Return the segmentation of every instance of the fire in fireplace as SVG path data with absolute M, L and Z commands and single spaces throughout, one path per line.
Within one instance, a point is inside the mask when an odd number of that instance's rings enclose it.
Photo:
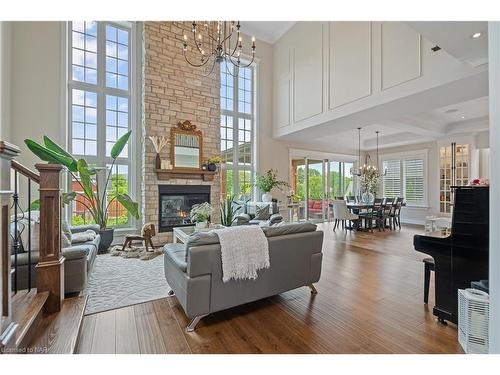
M 210 186 L 206 185 L 159 185 L 159 232 L 166 232 L 171 231 L 174 227 L 195 225 L 190 221 L 189 214 L 193 205 L 205 202 L 210 202 Z

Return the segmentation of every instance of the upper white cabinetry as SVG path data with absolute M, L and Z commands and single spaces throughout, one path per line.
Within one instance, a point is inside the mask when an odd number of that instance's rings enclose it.
M 431 51 L 432 44 L 404 22 L 298 22 L 274 44 L 273 107 L 274 133 L 277 137 L 325 123 L 334 125 L 337 120 L 345 122 L 351 115 L 365 111 L 365 116 L 360 126 L 373 119 L 366 111 L 381 105 L 389 105 L 399 99 L 478 73 L 478 70 L 457 60 L 443 50 L 436 53 Z

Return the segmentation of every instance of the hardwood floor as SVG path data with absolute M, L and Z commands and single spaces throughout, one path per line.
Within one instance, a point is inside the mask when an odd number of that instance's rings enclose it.
M 150 302 L 87 316 L 84 319 L 77 352 L 82 353 L 462 353 L 457 338 L 456 326 L 449 324 L 445 326 L 438 324 L 431 312 L 434 300 L 432 279 L 429 306 L 423 304 L 423 266 L 421 259 L 425 256 L 413 251 L 412 235 L 421 231 L 420 227 L 406 226 L 401 230 L 369 233 L 359 232 L 332 231 L 333 224 L 327 223 L 319 226 L 325 231 L 321 280 L 317 283 L 318 295 L 311 295 L 308 288 L 304 287 L 273 297 L 210 315 L 203 320 L 195 332 L 185 334 L 184 329 L 188 321 L 175 297 Z

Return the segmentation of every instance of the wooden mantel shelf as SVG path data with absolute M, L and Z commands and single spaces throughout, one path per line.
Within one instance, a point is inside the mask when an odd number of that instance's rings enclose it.
M 215 171 L 211 171 L 199 169 L 191 169 L 178 168 L 174 169 L 156 169 L 157 176 L 158 180 L 181 179 L 201 179 L 204 181 L 213 181 L 214 177 L 217 172 Z

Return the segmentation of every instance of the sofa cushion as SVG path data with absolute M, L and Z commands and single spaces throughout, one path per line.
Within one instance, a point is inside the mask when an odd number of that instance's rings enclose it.
M 263 228 L 266 237 L 273 237 L 292 234 L 299 233 L 316 231 L 317 226 L 315 224 L 308 222 L 301 223 L 291 223 L 283 225 L 278 226 L 266 227 Z
M 187 272 L 186 250 L 185 245 L 180 243 L 170 243 L 165 245 L 163 249 L 164 255 L 166 257 L 170 260 L 183 272 Z
M 201 246 L 206 245 L 215 244 L 219 243 L 219 239 L 215 232 L 211 231 L 206 231 L 208 232 L 195 232 L 189 236 L 188 240 L 186 243 L 185 247 L 187 248 L 197 246 Z
M 87 257 L 92 248 L 90 247 L 92 246 L 84 245 L 78 245 L 80 246 L 75 246 L 64 248 L 62 250 L 62 254 L 65 258 L 66 260 L 79 259 L 85 257 Z
M 268 220 L 270 216 L 270 206 L 268 205 L 265 205 L 261 206 L 257 206 L 256 209 L 256 213 L 254 219 L 255 220 Z
M 62 230 L 65 235 L 71 244 L 72 240 L 72 233 L 69 225 L 67 221 L 63 220 L 62 223 Z

